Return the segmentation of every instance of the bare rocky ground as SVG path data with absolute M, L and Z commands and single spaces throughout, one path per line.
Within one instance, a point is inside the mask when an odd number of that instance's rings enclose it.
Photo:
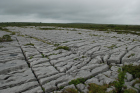
M 7 27 L 10 31 L 17 32 L 16 35 L 11 35 L 13 40 L 12 42 L 4 42 L 0 43 L 0 93 L 44 93 L 43 90 L 47 93 L 60 93 L 62 88 L 62 87 L 67 88 L 74 88 L 81 92 L 88 93 L 88 83 L 95 83 L 99 85 L 108 84 L 116 80 L 118 76 L 118 68 L 126 64 L 140 65 L 140 37 L 136 35 L 124 34 L 118 34 L 114 32 L 96 31 L 81 29 L 63 28 L 59 28 L 56 30 L 40 30 L 39 27 Z M 132 83 L 138 79 L 133 79 L 131 74 L 127 73 L 127 79 L 125 80 L 125 84 L 128 88 L 132 88 L 138 91 L 139 86 L 140 84 L 136 84 L 133 88 Z M 86 79 L 85 84 L 79 84 L 75 86 L 73 85 L 69 85 L 69 82 L 78 78 L 82 78 Z M 69 50 L 60 49 L 54 50 L 59 46 L 66 46 L 70 48 Z M 11 34 L 8 32 L 0 31 L 0 36 L 7 34 Z M 107 91 L 113 90 L 113 87 L 109 87 Z

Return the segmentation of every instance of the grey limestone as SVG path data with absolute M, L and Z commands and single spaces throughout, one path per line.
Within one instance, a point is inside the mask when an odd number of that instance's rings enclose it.
M 5 93 L 20 93 L 18 92 L 27 93 L 43 93 L 43 89 L 41 87 L 45 88 L 46 93 L 62 92 L 58 89 L 64 87 L 64 89 L 68 88 L 72 88 L 76 89 L 81 92 L 86 93 L 88 92 L 87 84 L 94 83 L 99 85 L 108 84 L 118 79 L 118 69 L 125 65 L 129 64 L 138 65 L 140 64 L 140 45 L 139 40 L 140 40 L 139 36 L 130 34 L 118 34 L 114 32 L 107 33 L 104 31 L 99 31 L 82 29 L 64 28 L 59 27 L 54 30 L 43 30 L 39 29 L 40 27 L 45 28 L 54 28 L 56 27 L 42 26 L 28 26 L 26 27 L 6 27 L 10 30 L 18 33 L 15 35 L 11 35 L 13 42 L 0 42 L 0 92 Z M 128 85 L 128 88 L 132 88 L 132 84 L 139 79 L 134 79 L 130 73 L 125 73 L 127 78 L 124 85 Z M 86 79 L 85 85 L 83 84 L 79 84 L 75 86 L 68 84 L 72 79 L 82 78 Z M 53 44 L 59 44 L 59 46 L 67 46 L 71 49 L 68 51 L 63 49 L 55 50 L 56 46 Z M 8 32 L 0 31 L 0 36 L 7 34 L 11 34 Z M 106 90 L 111 91 L 114 87 L 111 87 Z M 138 88 L 139 84 L 135 84 L 134 87 Z M 25 45 L 30 43 L 35 45 Z
M 131 74 L 127 72 L 126 74 L 126 78 L 128 82 L 129 81 L 133 80 L 133 76 Z

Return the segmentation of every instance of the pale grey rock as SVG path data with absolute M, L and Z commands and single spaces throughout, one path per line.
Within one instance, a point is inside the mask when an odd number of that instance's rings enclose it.
M 103 57 L 104 63 L 107 63 L 107 61 L 109 57 L 109 55 L 106 55 Z
M 83 93 L 88 93 L 89 92 L 89 88 L 88 90 L 87 88 L 83 90 Z
M 110 65 L 115 66 L 116 66 L 116 63 L 110 63 Z
M 42 77 L 42 76 L 51 74 L 55 73 L 59 73 L 58 72 L 53 66 L 49 66 L 47 67 L 43 67 L 33 68 L 34 71 L 38 77 Z
M 49 63 L 49 59 L 45 58 L 34 58 L 34 55 L 33 58 L 30 60 L 29 61 L 31 65 L 32 66 L 44 63 L 48 64 Z
M 113 88 L 107 88 L 106 92 L 109 92 L 113 90 Z
M 118 72 L 114 71 L 112 71 L 111 74 L 110 78 L 118 78 Z
M 80 84 L 76 85 L 77 88 L 82 91 L 83 90 L 85 89 L 85 85 L 83 84 Z
M 58 70 L 61 72 L 65 72 L 66 70 L 67 69 L 62 67 Z
M 132 85 L 136 80 L 140 80 L 137 78 L 129 82 L 125 82 L 124 85 L 128 86 L 132 86 Z
M 133 76 L 129 73 L 126 73 L 127 82 L 128 81 L 129 81 L 133 80 Z
M 25 83 L 14 87 L 10 87 L 5 89 L 0 90 L 1 93 L 18 93 L 23 92 L 32 88 L 36 86 L 38 86 L 38 82 L 27 82 L 29 83 Z
M 89 64 L 99 64 L 100 62 L 100 60 L 96 58 L 93 58 L 90 62 Z
M 138 93 L 139 93 L 139 91 L 131 86 L 129 86 L 128 84 L 127 89 L 132 89 L 136 91 Z
M 52 91 L 54 92 L 50 92 L 53 93 L 62 93 L 62 91 Z
M 122 64 L 117 64 L 117 66 L 122 67 L 124 65 Z
M 60 77 L 64 75 L 64 73 L 57 73 L 59 74 L 51 75 L 44 75 L 43 77 L 39 77 L 41 78 L 40 81 L 41 84 L 44 84 L 53 80 L 55 80 Z
M 64 87 L 64 89 L 71 88 L 76 89 L 73 83 L 72 85 L 71 85 Z
M 86 55 L 89 56 L 91 56 L 95 51 L 99 50 L 100 47 L 95 47 L 91 49 L 92 50 L 87 51 Z
M 86 70 L 91 69 L 95 69 L 97 67 L 101 66 L 101 64 L 87 64 L 87 66 L 84 66 L 80 69 Z
M 24 92 L 21 93 L 43 93 L 43 91 L 40 86 L 33 88 Z
M 85 84 L 96 83 L 94 84 L 102 85 L 102 83 L 100 83 L 98 79 L 93 77 L 94 78 L 88 79 L 85 83 Z
M 91 76 L 91 72 L 87 70 L 81 70 L 78 72 L 73 73 L 73 75 L 71 75 L 75 78 L 79 78 L 82 77 L 83 78 L 87 78 Z
M 77 85 L 76 86 L 76 87 L 79 91 L 80 89 L 80 92 L 84 93 L 88 93 L 89 90 L 86 88 L 88 87 L 83 84 L 79 84 Z
M 6 74 L 12 71 L 16 71 L 16 70 L 28 67 L 28 66 L 25 60 L 14 60 L 10 61 L 6 63 L 2 64 L 4 63 L 0 63 L 0 74 Z
M 111 64 L 112 63 L 119 64 L 120 62 L 119 58 L 113 57 L 109 59 L 108 58 L 108 63 Z
M 40 67 L 44 68 L 45 67 L 51 66 L 52 65 L 48 62 L 46 62 L 44 63 L 35 65 L 31 65 L 32 69 Z
M 97 76 L 97 77 L 101 83 L 102 80 L 103 84 L 108 84 L 113 82 L 114 81 L 116 80 L 114 78 L 110 78 L 103 74 L 101 74 Z
M 69 55 L 73 53 L 69 52 L 66 52 L 68 53 L 64 53 L 55 55 L 53 55 L 49 57 L 52 61 L 52 59 L 55 60 L 59 58 L 68 56 Z
M 135 63 L 134 61 L 133 66 L 137 66 L 140 65 L 140 63 L 136 62 Z
M 25 27 L 27 28 L 19 27 L 6 27 L 11 31 L 17 32 L 22 35 L 28 35 L 23 37 L 14 35 L 18 39 L 18 43 L 12 35 L 13 42 L 4 42 L 0 44 L 5 47 L 0 48 L 0 73 L 1 71 L 0 78 L 0 83 L 1 88 L 4 87 L 0 92 L 4 93 L 19 92 L 23 92 L 28 93 L 37 92 L 36 89 L 40 90 L 38 84 L 32 85 L 28 88 L 24 88 L 21 91 L 19 86 L 23 85 L 29 82 L 37 82 L 31 70 L 33 70 L 40 82 L 46 90 L 49 93 L 54 91 L 58 88 L 62 86 L 68 86 L 68 82 L 74 79 L 82 77 L 88 79 L 89 82 L 92 78 L 91 77 L 95 76 L 97 80 L 93 81 L 100 85 L 104 83 L 108 84 L 108 83 L 113 81 L 116 78 L 118 78 L 118 67 L 122 67 L 123 64 L 129 64 L 138 65 L 140 58 L 140 48 L 139 41 L 133 41 L 132 43 L 133 39 L 140 40 L 139 36 L 127 34 L 118 34 L 114 32 L 108 33 L 103 32 L 105 31 L 99 31 L 101 32 L 90 30 L 77 29 L 69 28 L 60 28 L 64 30 L 42 30 L 36 29 L 40 27 Z M 68 46 L 72 49 L 70 51 L 62 50 L 64 49 L 58 50 L 54 50 L 56 47 L 40 41 L 40 40 L 44 40 L 46 42 L 50 42 L 54 44 L 58 43 L 62 46 Z M 19 62 L 14 63 L 12 60 L 24 60 L 25 59 L 19 46 L 20 45 L 28 60 L 32 68 L 30 70 L 26 62 L 23 64 Z M 131 86 L 136 81 L 131 79 L 129 74 L 128 79 L 129 82 L 125 82 L 125 84 Z M 48 56 L 50 60 L 46 58 L 42 58 L 40 52 Z M 23 46 L 28 43 L 33 43 L 35 46 Z M 118 46 L 111 49 L 106 47 L 114 45 Z M 26 38 L 31 36 L 40 39 L 39 41 L 33 38 Z M 110 71 L 108 64 L 114 65 L 113 66 Z M 15 92 L 15 86 L 18 86 L 19 90 Z M 6 33 L 1 31 L 0 31 L 0 36 Z M 82 92 L 87 93 L 87 87 Z M 72 60 L 75 58 L 79 58 L 79 60 Z M 15 85 L 10 88 L 6 86 Z M 82 56 L 86 56 L 86 58 L 81 58 Z M 54 53 L 58 55 L 50 55 Z M 32 56 L 34 57 L 31 60 L 30 57 Z M 99 64 L 103 62 L 106 64 Z M 44 28 L 47 26 L 41 26 Z M 75 30 L 73 31 L 67 31 L 69 30 Z M 83 34 L 77 34 L 81 32 Z M 118 41 L 119 38 L 122 41 Z M 24 65 L 25 63 L 25 66 L 21 66 Z M 122 62 L 122 64 L 119 63 Z
M 112 66 L 111 69 L 112 71 L 116 71 L 117 72 L 119 68 L 120 67 L 114 66 Z
M 103 73 L 105 75 L 109 77 L 110 77 L 112 72 L 111 71 L 107 71 Z
M 133 86 L 138 89 L 140 89 L 140 83 L 136 84 Z
M 45 88 L 45 92 L 48 93 L 49 93 L 56 90 L 58 88 L 55 86 L 55 82 L 52 81 L 52 82 L 47 83 L 43 85 L 41 85 Z
M 57 86 L 58 88 L 68 86 L 68 82 L 61 82 L 63 83 L 58 83 Z
M 101 73 L 107 71 L 109 68 L 110 67 L 106 64 L 103 65 L 92 70 L 91 73 L 92 75 L 90 76 L 94 76 L 98 74 L 99 73 Z
M 1 31 L 0 29 L 0 37 L 2 37 L 4 35 L 9 34 L 10 36 L 10 32 Z M 2 28 L 4 28 L 3 26 Z
M 103 63 L 102 58 L 101 56 L 99 56 L 95 57 L 99 60 L 99 63 Z
M 105 78 L 104 79 L 104 84 L 109 84 L 113 82 L 114 81 L 116 80 L 114 79 L 112 79 L 107 77 Z

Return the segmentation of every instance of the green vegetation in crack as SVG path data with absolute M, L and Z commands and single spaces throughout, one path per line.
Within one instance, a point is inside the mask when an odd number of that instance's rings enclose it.
M 122 70 L 129 73 L 133 75 L 134 78 L 140 78 L 140 65 L 133 66 L 132 64 L 128 65 L 124 65 L 122 68 Z
M 123 93 L 136 93 L 138 92 L 132 89 L 126 89 L 126 91 L 125 89 Z
M 5 42 L 14 41 L 12 40 L 10 35 L 2 35 L 4 36 L 0 37 L 0 42 Z
M 58 90 L 62 90 L 64 87 L 65 86 L 60 86 Z
M 87 93 L 112 93 L 114 91 L 106 92 L 107 88 L 108 88 L 113 84 L 110 84 L 98 85 L 94 83 L 89 84 L 89 88 L 88 86 L 89 92 Z
M 3 48 L 5 46 L 0 46 L 0 48 Z
M 135 84 L 140 83 L 140 77 L 139 80 L 134 81 L 136 82 L 133 82 L 132 86 L 134 87 Z
M 117 81 L 115 81 L 111 83 L 102 85 L 98 85 L 94 83 L 89 84 L 89 88 L 88 86 L 89 92 L 87 93 L 136 93 L 138 92 L 132 89 L 125 89 L 128 87 L 124 86 L 125 73 L 127 72 L 121 71 L 121 69 L 118 70 L 119 73 Z M 115 89 L 108 92 L 106 92 L 107 88 L 111 88 L 109 87 L 114 86 L 115 88 Z M 125 90 L 122 90 L 123 89 Z
M 77 31 L 74 27 L 71 31 Z
M 95 43 L 95 41 L 91 41 L 94 43 Z
M 17 33 L 15 32 L 11 32 L 11 35 L 15 35 Z
M 45 55 L 42 53 L 41 52 L 42 58 L 45 58 Z
M 38 28 L 41 30 L 56 30 L 56 28 L 49 28 L 45 27 L 47 28 Z
M 131 53 L 131 54 L 126 57 L 129 58 L 135 56 L 135 53 Z
M 119 37 L 113 36 L 110 38 L 117 38 Z
M 32 59 L 34 57 L 32 56 L 31 55 L 29 59 Z
M 38 41 L 40 41 L 44 43 L 46 43 L 50 45 L 53 45 L 49 42 L 44 41 L 46 40 L 39 39 L 39 38 L 26 35 L 27 36 L 30 38 L 32 38 Z
M 117 48 L 116 44 L 112 44 L 111 46 L 104 46 L 110 49 L 112 49 Z
M 29 46 L 34 46 L 34 44 L 32 43 L 28 43 L 24 45 L 26 46 L 31 45 Z
M 58 55 L 54 53 L 51 54 L 47 55 L 49 56 L 54 55 Z
M 45 88 L 41 87 L 44 93 L 45 93 Z
M 68 50 L 69 52 L 70 48 L 66 46 L 59 46 L 53 50 L 65 49 L 63 50 Z
M 115 90 L 116 93 L 121 93 L 122 91 L 123 86 L 124 88 L 124 84 L 125 82 L 124 81 L 126 72 L 121 70 L 121 68 L 119 68 L 118 71 L 119 72 L 118 76 L 118 80 L 114 82 Z
M 75 58 L 72 60 L 79 60 L 79 58 Z
M 21 36 L 24 37 L 24 35 L 21 35 L 19 32 L 17 36 Z
M 93 34 L 89 34 L 89 36 L 97 36 L 99 35 Z
M 10 31 L 6 28 L 0 27 L 0 30 L 8 32 L 12 32 Z
M 66 43 L 70 41 L 64 41 L 66 42 L 62 42 L 62 43 Z
M 76 78 L 78 79 L 71 80 L 69 83 L 69 85 L 73 84 L 76 85 L 81 83 L 85 84 L 83 83 L 87 80 L 83 78 Z
M 54 44 L 54 46 L 59 46 L 61 44 Z
M 82 56 L 81 58 L 86 58 L 86 56 Z
M 0 27 L 0 30 L 12 33 L 9 35 L 15 35 L 17 32 L 10 31 L 6 28 Z

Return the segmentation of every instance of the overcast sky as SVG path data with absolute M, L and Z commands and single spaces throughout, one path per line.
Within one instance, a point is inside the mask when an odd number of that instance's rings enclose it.
M 56 23 L 73 23 L 77 22 L 88 23 L 93 23 L 112 24 L 139 24 L 140 26 L 140 0 L 0 0 L 0 22 L 37 22 Z

